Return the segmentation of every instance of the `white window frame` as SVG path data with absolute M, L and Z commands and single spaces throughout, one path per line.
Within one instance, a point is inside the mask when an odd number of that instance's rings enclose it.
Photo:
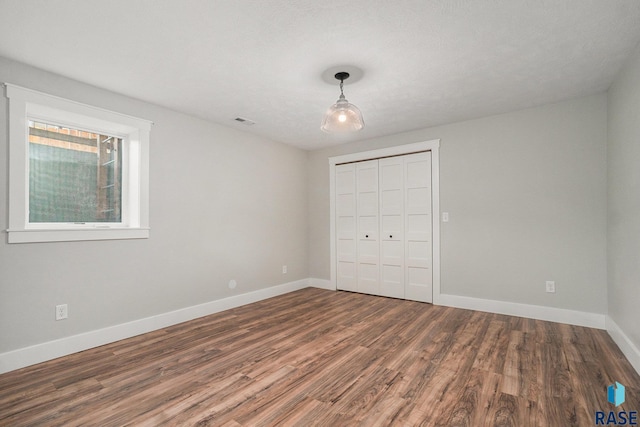
M 6 83 L 6 95 L 9 100 L 9 214 L 8 243 L 16 243 L 149 238 L 149 135 L 152 122 L 73 101 Z M 123 138 L 122 221 L 118 223 L 29 223 L 29 120 L 43 121 L 47 123 L 59 124 L 83 130 L 88 130 Z

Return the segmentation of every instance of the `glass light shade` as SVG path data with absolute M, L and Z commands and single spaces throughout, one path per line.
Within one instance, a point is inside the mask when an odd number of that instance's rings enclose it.
M 360 111 L 355 105 L 351 104 L 345 99 L 344 95 L 341 95 L 337 102 L 330 107 L 325 114 L 321 126 L 321 130 L 328 133 L 350 132 L 360 130 L 364 127 L 364 123 L 362 115 Z

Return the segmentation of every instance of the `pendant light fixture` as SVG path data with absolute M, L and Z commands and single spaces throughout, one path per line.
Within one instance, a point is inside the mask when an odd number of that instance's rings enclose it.
M 337 72 L 334 77 L 340 81 L 340 87 L 341 93 L 337 102 L 330 107 L 325 114 L 322 123 L 321 128 L 324 132 L 331 133 L 349 132 L 361 130 L 364 126 L 362 114 L 356 106 L 348 102 L 345 97 L 343 91 L 343 82 L 350 76 L 348 72 Z

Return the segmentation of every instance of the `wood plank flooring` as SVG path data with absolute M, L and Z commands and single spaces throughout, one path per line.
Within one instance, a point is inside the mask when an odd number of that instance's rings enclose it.
M 313 426 L 594 426 L 595 410 L 640 411 L 640 378 L 605 331 L 379 297 L 309 288 L 12 372 L 0 375 L 0 426 L 12 426 Z M 606 387 L 616 380 L 626 386 L 626 402 L 617 409 L 607 402 Z

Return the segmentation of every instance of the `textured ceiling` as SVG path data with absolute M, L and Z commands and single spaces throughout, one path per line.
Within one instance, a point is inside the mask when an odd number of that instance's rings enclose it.
M 91 84 L 306 149 L 314 149 L 347 141 L 386 135 L 544 104 L 606 90 L 640 39 L 640 0 L 356 0 L 348 1 L 320 0 L 0 0 L 0 55 Z M 354 84 L 345 83 L 345 96 L 362 110 L 366 125 L 364 131 L 341 138 L 323 133 L 319 128 L 323 113 L 339 96 L 339 86 L 326 83 L 322 76 L 325 69 L 346 64 L 363 70 L 362 78 Z M 257 123 L 249 127 L 232 121 L 240 115 Z

